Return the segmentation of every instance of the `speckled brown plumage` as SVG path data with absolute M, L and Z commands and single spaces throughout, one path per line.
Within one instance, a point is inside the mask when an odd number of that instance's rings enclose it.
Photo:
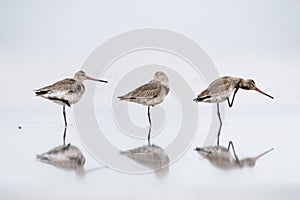
M 144 84 L 140 86 L 128 93 L 124 95 L 117 97 L 120 99 L 118 100 L 123 100 L 140 104 L 147 106 L 148 106 L 148 118 L 150 126 L 149 125 L 148 136 L 148 145 L 150 145 L 150 136 L 152 124 L 151 122 L 150 111 L 150 106 L 154 106 L 163 102 L 165 98 L 169 92 L 169 89 L 168 84 L 169 80 L 167 76 L 164 72 L 159 71 L 154 74 L 154 78 L 148 83 Z

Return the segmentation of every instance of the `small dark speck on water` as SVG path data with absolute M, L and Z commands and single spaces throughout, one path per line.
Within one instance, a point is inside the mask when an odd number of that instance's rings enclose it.
M 22 126 L 18 126 L 18 129 L 22 129 Z

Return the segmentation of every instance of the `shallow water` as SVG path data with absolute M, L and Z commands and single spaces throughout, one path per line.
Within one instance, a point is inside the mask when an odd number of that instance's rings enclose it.
M 254 168 L 250 168 L 226 171 L 215 168 L 206 160 L 200 157 L 193 149 L 203 143 L 205 134 L 199 133 L 193 144 L 179 160 L 169 166 L 169 170 L 162 177 L 154 173 L 140 174 L 133 174 L 116 171 L 102 165 L 93 158 L 82 145 L 76 132 L 72 110 L 67 110 L 70 127 L 68 131 L 67 140 L 81 149 L 86 158 L 85 171 L 80 173 L 60 169 L 37 161 L 34 156 L 61 144 L 62 139 L 63 125 L 60 106 L 45 104 L 44 108 L 40 109 L 30 108 L 22 108 L 16 109 L 2 108 L 1 131 L 1 154 L 0 187 L 1 199 L 51 199 L 55 198 L 72 199 L 82 199 L 83 197 L 91 199 L 141 199 L 166 198 L 181 199 L 187 197 L 191 199 L 207 198 L 216 199 L 222 197 L 229 197 L 249 199 L 257 198 L 264 199 L 298 199 L 300 195 L 300 174 L 298 170 L 300 166 L 297 146 L 299 137 L 296 131 L 297 116 L 292 114 L 293 107 L 276 107 L 270 106 L 259 108 L 255 112 L 243 105 L 238 105 L 239 109 L 227 110 L 226 120 L 223 129 L 221 142 L 225 147 L 230 139 L 234 141 L 237 153 L 240 158 L 254 156 L 274 146 L 275 150 L 259 160 Z M 120 149 L 124 150 L 143 145 L 147 142 L 131 139 L 135 141 L 130 144 L 124 144 Z M 164 141 L 159 141 L 154 139 L 153 143 L 163 145 Z M 254 125 L 249 126 L 248 121 L 252 121 Z M 264 115 L 255 114 L 263 111 Z M 116 136 L 113 140 L 120 140 Z M 238 113 L 248 113 L 242 115 Z M 19 124 L 22 128 L 18 129 Z

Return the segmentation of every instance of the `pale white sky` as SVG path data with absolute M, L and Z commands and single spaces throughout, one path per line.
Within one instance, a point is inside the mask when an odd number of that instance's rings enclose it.
M 204 48 L 215 64 L 220 73 L 255 79 L 258 85 L 286 103 L 294 102 L 300 97 L 299 90 L 294 90 L 300 83 L 298 78 L 300 62 L 299 58 L 300 52 L 300 1 L 296 0 L 230 1 L 157 1 L 152 1 L 22 1 L 0 1 L 0 8 L 0 64 L 3 75 L 1 80 L 2 90 L 1 99 L 8 103 L 29 105 L 32 101 L 30 91 L 35 88 L 52 82 L 67 76 L 72 76 L 94 49 L 104 41 L 122 32 L 145 27 L 163 28 L 173 30 L 188 36 Z M 5 85 L 10 85 L 12 80 L 22 85 L 17 93 Z M 10 99 L 10 95 L 16 98 L 23 98 L 22 102 Z

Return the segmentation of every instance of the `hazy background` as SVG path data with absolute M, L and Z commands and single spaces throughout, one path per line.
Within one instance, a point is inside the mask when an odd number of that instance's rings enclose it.
M 47 196 L 55 198 L 80 199 L 84 197 L 108 199 L 137 199 L 170 198 L 181 199 L 187 197 L 191 199 L 229 197 L 258 198 L 299 199 L 300 174 L 298 170 L 300 166 L 298 143 L 300 138 L 297 123 L 299 123 L 300 71 L 300 0 L 213 1 L 92 1 L 73 1 L 0 1 L 0 65 L 1 69 L 0 144 L 1 155 L 0 180 L 0 197 L 6 199 L 43 198 Z M 169 29 L 185 35 L 192 39 L 204 48 L 215 64 L 220 74 L 254 79 L 259 87 L 275 97 L 271 100 L 253 92 L 239 92 L 233 109 L 227 108 L 222 140 L 224 144 L 231 140 L 235 141 L 240 157 L 253 156 L 271 147 L 276 148 L 273 152 L 258 162 L 256 168 L 226 172 L 215 169 L 206 161 L 201 159 L 190 149 L 182 159 L 170 167 L 170 172 L 162 179 L 157 179 L 154 174 L 142 175 L 128 175 L 108 169 L 93 172 L 79 178 L 71 172 L 65 172 L 35 161 L 35 154 L 43 152 L 61 143 L 62 123 L 61 108 L 34 96 L 32 90 L 66 77 L 71 77 L 81 66 L 90 53 L 100 44 L 113 36 L 123 32 L 145 27 Z M 68 118 L 71 125 L 68 136 L 70 141 L 80 147 L 80 143 L 76 134 L 72 111 L 68 109 Z M 98 163 L 91 158 L 87 152 L 82 149 L 87 159 L 86 168 L 98 167 Z M 211 106 L 202 104 L 198 108 L 211 115 Z M 200 145 L 204 140 L 204 135 L 200 133 L 193 146 Z M 203 83 L 198 87 L 194 85 L 196 95 L 207 85 Z M 16 128 L 22 124 L 22 131 Z M 191 84 L 198 82 L 191 79 Z

